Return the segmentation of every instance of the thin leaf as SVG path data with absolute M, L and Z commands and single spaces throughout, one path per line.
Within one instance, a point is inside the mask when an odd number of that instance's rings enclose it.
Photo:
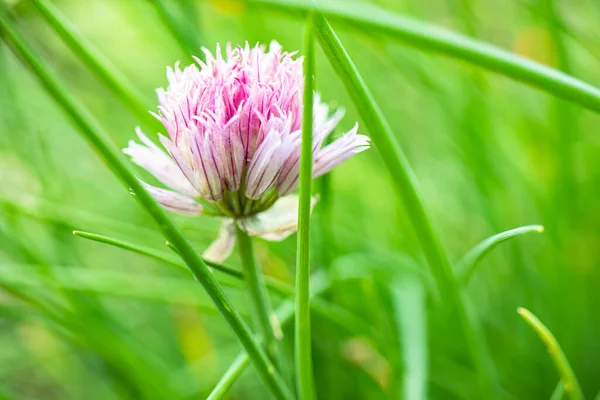
M 527 309 L 520 307 L 516 311 L 529 325 L 537 334 L 545 345 L 558 371 L 567 394 L 571 400 L 583 400 L 583 396 L 581 389 L 574 373 L 565 355 L 553 334 L 550 331 L 536 316 Z
M 73 235 L 86 239 L 110 245 L 130 251 L 142 255 L 150 257 L 162 262 L 187 270 L 186 265 L 166 252 L 157 251 L 149 247 L 131 243 L 101 235 L 79 231 L 73 231 Z M 267 282 L 267 287 L 276 292 L 284 296 L 291 296 L 294 292 L 293 287 L 285 282 L 271 277 L 265 277 Z M 206 260 L 203 260 L 207 265 L 238 280 L 244 280 L 244 276 L 243 272 L 237 270 L 227 266 Z
M 457 33 L 452 31 L 424 23 L 363 2 L 326 1 L 319 1 L 318 10 L 325 16 L 354 28 L 361 28 L 370 34 L 382 33 L 413 47 L 454 57 L 536 87 L 594 111 L 600 112 L 600 90 L 590 84 L 557 70 L 489 44 Z M 301 16 L 305 13 L 318 9 L 313 2 L 305 0 L 247 0 L 248 4 L 285 10 Z
M 529 233 L 541 233 L 544 231 L 544 227 L 540 225 L 529 225 L 506 231 L 490 237 L 484 240 L 468 251 L 456 265 L 457 275 L 462 284 L 466 285 L 474 273 L 479 262 L 483 257 L 499 244 L 510 239 Z
M 14 52 L 21 57 L 26 65 L 32 69 L 39 81 L 59 104 L 71 120 L 76 124 L 80 131 L 100 154 L 126 187 L 132 190 L 141 204 L 155 220 L 166 238 L 178 248 L 182 257 L 194 275 L 203 286 L 248 353 L 265 385 L 277 399 L 290 399 L 291 394 L 279 375 L 275 374 L 272 363 L 253 337 L 252 333 L 226 296 L 211 272 L 194 250 L 179 228 L 144 188 L 119 150 L 112 145 L 106 133 L 84 107 L 70 95 L 64 86 L 14 28 L 4 13 L 0 10 L 0 32 Z
M 474 364 L 479 374 L 480 385 L 490 392 L 496 392 L 498 388 L 494 368 L 486 352 L 480 350 L 485 349 L 484 340 L 475 327 L 472 317 L 467 311 L 457 279 L 454 275 L 447 256 L 434 229 L 418 189 L 417 180 L 401 147 L 389 124 L 351 59 L 331 27 L 323 17 L 315 17 L 316 36 L 329 61 L 347 89 L 379 152 L 405 205 L 409 217 L 442 297 L 449 302 L 456 313 Z

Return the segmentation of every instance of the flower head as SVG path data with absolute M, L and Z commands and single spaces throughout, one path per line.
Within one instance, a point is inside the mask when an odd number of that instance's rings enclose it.
M 214 56 L 205 48 L 206 62 L 196 58 L 196 63 L 181 70 L 177 63 L 174 68 L 167 67 L 168 88 L 158 89 L 159 113 L 153 115 L 162 122 L 168 134 L 159 138 L 167 153 L 160 149 L 137 128 L 136 132 L 142 144 L 131 141 L 124 151 L 134 162 L 148 171 L 169 189 L 160 188 L 145 184 L 146 188 L 165 209 L 182 214 L 193 215 L 204 213 L 228 217 L 217 240 L 205 255 L 216 260 L 227 256 L 233 245 L 233 222 L 249 233 L 272 240 L 280 240 L 296 230 L 297 196 L 289 196 L 298 186 L 302 114 L 303 76 L 302 57 L 294 57 L 295 53 L 284 52 L 279 44 L 273 40 L 268 50 L 263 46 L 227 47 L 225 59 L 218 45 Z M 329 115 L 329 107 L 315 94 L 313 117 L 313 177 L 321 176 L 351 156 L 368 148 L 368 137 L 357 134 L 357 125 L 327 146 L 322 145 L 343 117 L 343 109 Z

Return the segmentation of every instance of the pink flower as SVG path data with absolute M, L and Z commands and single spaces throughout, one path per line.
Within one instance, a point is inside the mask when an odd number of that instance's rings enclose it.
M 158 89 L 159 113 L 154 116 L 164 124 L 169 137 L 158 136 L 168 155 L 150 140 L 137 127 L 136 132 L 142 144 L 131 141 L 124 151 L 134 162 L 148 171 L 169 189 L 160 188 L 145 184 L 147 189 L 163 207 L 171 211 L 186 215 L 215 214 L 227 217 L 218 239 L 204 255 L 215 260 L 222 260 L 230 253 L 234 242 L 234 223 L 249 233 L 270 240 L 281 240 L 296 230 L 297 196 L 289 196 L 298 186 L 302 114 L 303 76 L 302 57 L 294 58 L 295 53 L 283 52 L 279 44 L 273 40 L 267 52 L 265 46 L 227 48 L 224 59 L 218 44 L 215 57 L 205 48 L 206 63 L 196 58 L 197 65 L 193 64 L 181 70 L 178 65 L 167 69 L 168 89 Z M 321 146 L 343 117 L 342 109 L 329 116 L 329 107 L 315 94 L 313 124 L 313 178 L 321 176 L 345 160 L 369 147 L 369 137 L 357 134 L 357 125 L 332 143 Z

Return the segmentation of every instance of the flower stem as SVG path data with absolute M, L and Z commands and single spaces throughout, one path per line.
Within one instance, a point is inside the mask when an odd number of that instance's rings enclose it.
M 261 334 L 264 339 L 264 344 L 268 354 L 274 363 L 277 359 L 278 351 L 278 342 L 275 333 L 272 320 L 276 317 L 273 311 L 269 296 L 267 290 L 264 277 L 257 265 L 255 258 L 251 239 L 246 232 L 236 226 L 237 241 L 241 260 L 248 292 L 250 294 L 255 311 L 256 318 Z
M 304 84 L 302 133 L 299 180 L 299 205 L 296 273 L 296 300 L 295 307 L 296 311 L 295 326 L 295 350 L 297 381 L 297 398 L 301 400 L 309 400 L 314 398 L 313 374 L 312 367 L 311 342 L 309 283 L 310 273 L 310 223 L 311 201 L 312 167 L 312 138 L 314 70 L 315 72 L 313 25 L 313 16 L 309 14 L 306 25 L 304 71 L 305 75 Z

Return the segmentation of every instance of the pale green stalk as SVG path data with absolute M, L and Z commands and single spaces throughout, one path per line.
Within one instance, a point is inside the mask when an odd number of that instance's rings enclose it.
M 409 217 L 442 297 L 448 302 L 455 311 L 475 367 L 479 374 L 480 385 L 489 391 L 496 393 L 498 386 L 493 365 L 481 350 L 485 348 L 484 340 L 480 331 L 476 329 L 472 315 L 467 312 L 458 281 L 454 275 L 450 263 L 435 231 L 418 189 L 417 180 L 401 147 L 389 124 L 348 54 L 330 26 L 321 15 L 315 18 L 315 32 L 321 46 L 333 67 L 345 86 L 369 132 L 391 176 L 395 187 L 404 202 Z
M 583 400 L 583 395 L 581 389 L 574 373 L 565 355 L 556 339 L 549 329 L 532 313 L 527 309 L 520 307 L 517 312 L 537 334 L 545 345 L 558 371 L 568 397 L 572 400 Z
M 264 277 L 256 262 L 251 239 L 248 234 L 236 225 L 236 230 L 237 244 L 239 251 L 242 267 L 244 271 L 244 278 L 248 292 L 253 303 L 255 316 L 268 354 L 273 362 L 277 362 L 278 352 L 278 342 L 274 332 L 275 326 L 273 325 L 278 323 L 274 314 L 267 290 Z
M 144 188 L 119 150 L 112 145 L 106 133 L 84 107 L 68 93 L 66 88 L 14 28 L 4 13 L 0 11 L 0 30 L 4 39 L 14 51 L 35 74 L 39 81 L 62 108 L 83 135 L 104 159 L 120 180 L 136 194 L 136 198 L 155 220 L 166 238 L 178 248 L 182 257 L 194 275 L 202 285 L 243 346 L 249 354 L 263 382 L 277 399 L 291 399 L 291 393 L 279 375 L 275 373 L 273 365 L 258 343 L 254 339 L 251 332 L 225 295 L 211 272 L 198 255 L 179 229 Z
M 574 77 L 557 70 L 476 39 L 470 38 L 452 31 L 418 21 L 364 2 L 334 1 L 320 0 L 318 7 L 319 12 L 331 19 L 352 27 L 362 29 L 370 34 L 382 33 L 413 47 L 454 57 L 536 87 L 596 112 L 600 112 L 600 89 Z M 246 0 L 247 4 L 290 11 L 296 15 L 304 16 L 306 13 L 318 9 L 312 0 Z
M 314 50 L 313 23 L 312 15 L 309 15 L 306 21 L 305 48 L 304 53 L 304 75 L 303 113 L 299 182 L 299 202 L 297 248 L 296 270 L 295 337 L 295 357 L 297 385 L 296 386 L 298 400 L 309 400 L 314 398 L 314 390 L 311 348 L 310 302 L 310 224 L 311 202 L 312 169 L 313 109 L 313 94 L 315 69 Z

